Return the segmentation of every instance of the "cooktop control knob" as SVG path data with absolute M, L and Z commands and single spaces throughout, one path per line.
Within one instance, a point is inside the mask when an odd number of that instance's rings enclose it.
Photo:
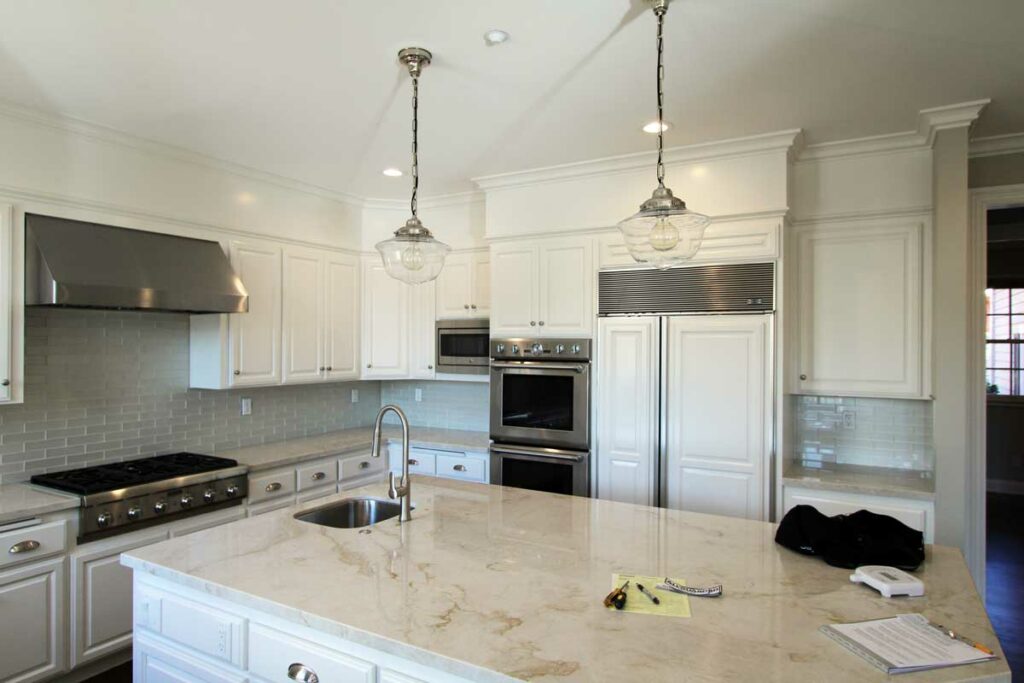
M 209 488 L 203 493 L 203 498 L 205 502 L 213 502 L 216 496 L 216 492 L 214 488 Z
M 191 506 L 193 499 L 192 495 L 188 494 L 183 494 L 180 501 L 181 508 L 187 508 Z
M 581 350 L 581 348 L 579 344 L 573 344 L 571 347 L 571 353 L 575 354 L 579 354 Z
M 159 501 L 154 504 L 153 511 L 157 514 L 163 514 L 166 510 L 166 503 L 163 501 Z
M 134 506 L 128 509 L 127 516 L 129 520 L 137 520 L 141 518 L 142 512 L 142 508 Z
M 108 527 L 112 519 L 111 513 L 107 512 L 103 512 L 98 515 L 96 522 L 99 528 L 104 528 Z
M 556 354 L 560 354 L 564 352 L 566 347 L 562 344 L 557 344 L 555 347 L 555 352 Z
M 543 348 L 542 344 L 538 343 L 534 343 L 531 347 L 531 353 L 535 354 L 540 354 L 543 352 Z
M 511 348 L 511 352 L 514 354 L 518 354 L 520 349 L 518 345 L 513 344 Z
M 496 345 L 495 349 L 497 353 L 503 353 L 505 350 L 505 344 L 501 343 L 500 343 Z
M 238 486 L 234 485 L 229 485 L 225 490 L 226 495 L 230 498 L 236 496 L 239 492 Z

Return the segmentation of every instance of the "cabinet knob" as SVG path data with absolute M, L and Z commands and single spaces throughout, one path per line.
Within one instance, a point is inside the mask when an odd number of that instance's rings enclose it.
M 414 467 L 419 465 L 419 461 L 415 459 L 410 458 L 408 461 L 410 466 Z
M 434 366 L 433 365 L 429 365 L 427 366 L 428 370 L 433 370 L 434 368 Z
M 236 369 L 233 374 L 236 376 L 240 375 L 240 370 Z
M 326 476 L 325 472 L 316 472 L 312 474 L 312 479 L 315 481 L 323 480 Z
M 453 469 L 458 472 L 464 472 L 467 470 L 466 466 L 459 464 L 453 466 Z
M 464 309 L 469 310 L 470 306 L 469 304 L 464 304 Z
M 372 364 L 368 363 L 366 366 L 367 370 L 368 369 L 372 368 Z
M 328 365 L 326 369 L 328 372 L 333 371 L 333 367 Z
M 545 324 L 545 322 L 543 321 L 539 321 L 539 325 L 542 326 L 546 325 Z
M 319 368 L 319 372 L 323 373 L 326 369 L 326 367 L 322 366 Z
M 530 325 L 532 326 L 536 326 L 536 321 L 530 321 Z
M 300 683 L 319 683 L 319 679 L 316 673 L 311 669 L 300 663 L 292 663 L 288 669 L 288 677 L 291 679 Z
M 367 461 L 363 461 L 359 463 L 359 468 L 362 469 L 366 469 L 370 467 L 370 463 Z
M 40 543 L 35 540 L 25 540 L 14 544 L 9 549 L 9 554 L 18 554 L 35 550 L 40 547 Z
M 474 310 L 478 309 L 477 308 L 477 305 L 473 304 L 472 306 L 471 304 L 471 308 Z
M 277 491 L 282 488 L 282 484 L 279 482 L 271 482 L 265 486 L 265 491 L 269 493 Z
M 805 380 L 807 379 L 807 375 L 806 374 L 802 374 L 799 376 L 800 380 Z
M 8 379 L 4 379 L 0 384 L 1 385 L 5 387 L 10 385 L 10 380 Z

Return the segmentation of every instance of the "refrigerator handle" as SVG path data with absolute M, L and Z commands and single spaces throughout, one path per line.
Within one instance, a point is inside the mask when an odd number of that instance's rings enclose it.
M 657 451 L 656 483 L 657 487 L 655 505 L 659 507 L 668 507 L 668 416 L 667 408 L 668 400 L 668 330 L 669 318 L 662 315 L 659 319 L 659 329 L 658 384 L 659 397 L 658 420 L 659 429 Z

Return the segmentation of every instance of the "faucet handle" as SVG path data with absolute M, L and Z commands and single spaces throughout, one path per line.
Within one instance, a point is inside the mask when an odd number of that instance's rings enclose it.
M 388 494 L 389 498 L 394 499 L 398 498 L 398 490 L 395 484 L 395 474 L 392 470 L 388 474 Z

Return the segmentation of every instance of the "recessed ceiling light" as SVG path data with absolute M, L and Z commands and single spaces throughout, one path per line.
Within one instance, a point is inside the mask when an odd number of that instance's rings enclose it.
M 485 43 L 489 46 L 497 45 L 506 42 L 511 37 L 507 32 L 499 29 L 493 29 L 486 32 L 484 36 Z
M 660 121 L 654 120 L 646 124 L 641 128 L 645 133 L 656 134 L 659 132 L 664 132 L 671 128 L 672 124 L 666 121 Z
M 399 177 L 403 175 L 403 172 L 399 169 L 393 167 L 389 167 L 382 171 L 383 175 L 390 177 Z

